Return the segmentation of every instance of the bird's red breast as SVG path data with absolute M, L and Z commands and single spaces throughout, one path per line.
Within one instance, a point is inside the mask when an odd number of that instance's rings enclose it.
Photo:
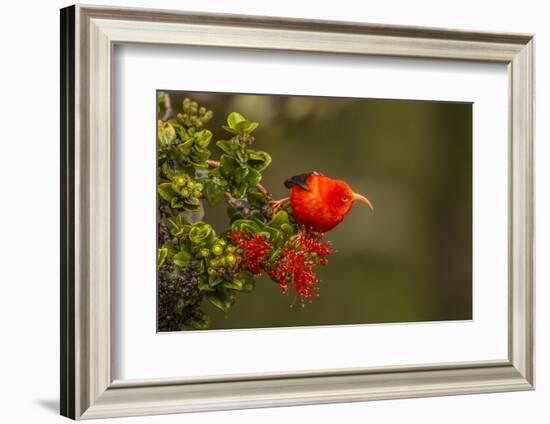
M 361 201 L 368 204 L 372 208 L 370 202 L 364 197 L 353 192 L 345 181 L 328 177 L 317 173 L 303 174 L 288 179 L 285 184 L 290 190 L 290 202 L 293 214 L 297 222 L 318 232 L 326 232 L 331 230 L 343 220 L 352 207 L 354 201 Z

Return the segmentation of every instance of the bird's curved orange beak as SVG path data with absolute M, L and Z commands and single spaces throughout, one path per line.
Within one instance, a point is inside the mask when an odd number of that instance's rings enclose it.
M 352 198 L 353 202 L 358 201 L 364 203 L 372 210 L 374 209 L 373 206 L 369 200 L 365 197 L 359 194 L 355 193 L 353 193 L 353 197 Z

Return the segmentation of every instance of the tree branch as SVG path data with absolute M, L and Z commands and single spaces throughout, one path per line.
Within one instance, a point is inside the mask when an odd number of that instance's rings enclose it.
M 270 202 L 274 200 L 272 196 L 270 195 L 268 191 L 262 184 L 258 183 L 256 186 L 256 189 L 265 196 L 267 197 Z M 208 166 L 213 167 L 211 168 L 216 168 L 220 167 L 220 162 L 215 160 L 207 160 L 206 162 Z
M 165 112 L 162 118 L 163 122 L 164 121 L 168 120 L 172 115 L 173 117 L 173 111 L 169 94 L 165 92 L 164 98 L 164 102 Z

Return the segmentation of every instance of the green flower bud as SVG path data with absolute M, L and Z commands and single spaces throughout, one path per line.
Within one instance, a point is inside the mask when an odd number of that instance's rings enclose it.
M 208 268 L 208 274 L 210 275 L 214 275 L 216 272 L 217 271 L 213 268 Z
M 213 112 L 210 110 L 208 110 L 201 119 L 202 122 L 205 123 L 206 123 L 211 120 L 213 116 Z
M 188 98 L 185 98 L 183 101 L 183 110 L 186 111 L 190 108 L 191 102 L 192 101 Z
M 214 258 L 210 260 L 210 263 L 209 261 L 210 266 L 214 267 L 218 267 L 219 265 L 219 260 L 216 258 Z
M 225 259 L 226 263 L 231 266 L 236 264 L 236 257 L 234 255 L 230 254 L 225 257 Z
M 207 257 L 211 254 L 210 253 L 209 249 L 204 248 L 200 250 L 200 255 L 203 257 Z
M 237 249 L 236 246 L 230 245 L 226 247 L 226 252 L 230 253 L 234 253 Z
M 222 239 L 221 239 L 217 242 L 222 246 L 226 246 L 227 244 L 226 240 Z
M 189 197 L 191 193 L 190 192 L 187 188 L 185 188 L 181 190 L 181 194 L 184 198 L 188 198 Z
M 212 252 L 216 255 L 218 256 L 222 254 L 223 252 L 223 246 L 221 244 L 217 244 L 212 247 Z
M 203 116 L 206 112 L 206 108 L 204 107 L 200 107 L 198 112 L 200 116 Z
M 174 182 L 179 186 L 183 186 L 185 184 L 186 180 L 184 176 L 179 175 L 174 178 Z
M 193 190 L 192 195 L 194 196 L 192 197 L 198 198 L 200 197 L 202 193 L 201 192 L 200 190 Z
M 203 184 L 199 183 L 196 183 L 195 188 L 197 190 L 202 191 L 203 189 Z
M 195 189 L 195 182 L 191 180 L 187 182 L 187 186 L 191 191 L 194 187 Z

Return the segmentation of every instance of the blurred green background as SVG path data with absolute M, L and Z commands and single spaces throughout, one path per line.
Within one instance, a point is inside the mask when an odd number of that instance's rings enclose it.
M 366 195 L 376 207 L 372 212 L 364 204 L 357 204 L 343 222 L 325 236 L 338 252 L 330 256 L 328 266 L 318 268 L 321 280 L 319 296 L 303 308 L 297 303 L 293 306 L 294 294 L 282 295 L 279 286 L 267 278 L 258 279 L 254 294 L 241 294 L 227 315 L 205 301 L 204 310 L 212 316 L 212 329 L 223 329 L 427 321 L 472 320 L 472 104 L 466 103 L 402 100 L 394 100 L 177 92 L 167 90 L 173 106 L 177 109 L 185 96 L 214 111 L 214 118 L 208 125 L 216 140 L 229 138 L 221 127 L 229 111 L 236 111 L 261 124 L 254 133 L 256 140 L 254 147 L 272 154 L 273 162 L 264 174 L 263 184 L 278 198 L 289 196 L 282 182 L 289 176 L 315 170 L 329 176 L 346 180 L 354 191 Z M 227 228 L 228 222 L 224 207 L 206 208 L 205 220 L 219 230 Z M 218 149 L 213 145 L 213 158 L 219 157 Z

